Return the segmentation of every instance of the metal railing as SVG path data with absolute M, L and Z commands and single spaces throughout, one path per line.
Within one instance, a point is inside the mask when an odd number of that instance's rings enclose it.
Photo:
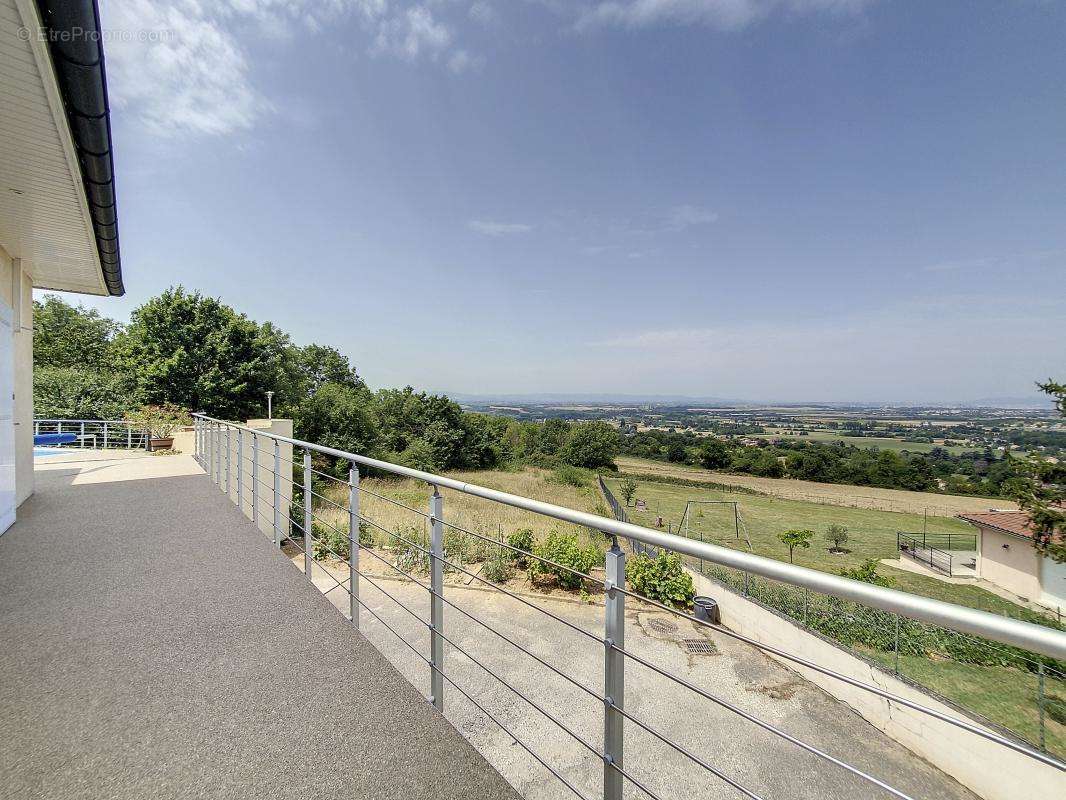
M 149 439 L 147 432 L 130 422 L 123 420 L 52 419 L 34 419 L 34 435 L 49 434 L 72 434 L 76 437 L 74 441 L 69 443 L 49 446 L 79 449 L 148 449 Z
M 949 576 L 953 576 L 953 568 L 954 560 L 952 554 L 932 546 L 924 544 L 922 539 L 897 531 L 897 548 L 900 553 L 943 573 Z
M 923 532 L 897 531 L 898 536 L 904 536 L 922 548 L 935 548 L 942 551 L 951 552 L 976 552 L 977 548 L 976 534 L 965 534 L 945 532 Z
M 723 627 L 712 625 L 679 608 L 640 596 L 626 585 L 626 554 L 618 542 L 675 552 L 722 568 L 743 570 L 763 578 L 831 595 L 907 618 L 985 637 L 1053 659 L 1066 659 L 1066 633 L 681 537 L 367 457 L 195 414 L 195 457 L 221 489 L 243 509 L 248 490 L 252 492 L 251 517 L 262 530 L 264 504 L 270 511 L 269 529 L 278 548 L 286 541 L 302 556 L 305 575 L 311 580 L 316 557 L 328 555 L 347 566 L 347 577 L 339 579 L 327 570 L 324 576 L 347 595 L 351 623 L 358 628 L 365 614 L 384 627 L 428 669 L 429 699 L 441 711 L 453 689 L 500 728 L 535 761 L 576 796 L 619 800 L 632 791 L 657 800 L 664 796 L 661 770 L 637 775 L 624 759 L 628 722 L 748 799 L 762 797 L 746 779 L 663 731 L 661 726 L 626 706 L 626 665 L 636 664 L 883 793 L 903 799 L 911 796 L 881 778 L 789 733 L 625 645 L 627 600 L 679 617 L 883 701 L 921 715 L 931 725 L 944 725 L 1065 776 L 1066 765 L 1052 756 L 958 715 L 947 713 Z M 603 533 L 609 540 L 600 578 L 458 524 L 446 517 L 443 489 Z M 448 531 L 456 531 L 578 579 L 584 587 L 600 586 L 603 596 L 603 633 L 596 634 L 469 568 L 444 545 Z M 457 602 L 454 585 L 444 583 L 445 570 L 524 605 L 603 652 L 602 684 L 593 689 Z M 519 675 L 500 675 L 444 629 L 444 607 L 487 630 L 581 692 L 601 710 L 601 735 L 591 739 L 547 708 L 540 693 L 523 693 L 516 685 Z M 474 663 L 569 737 L 581 751 L 602 765 L 602 779 L 592 792 L 574 781 L 572 758 L 554 762 L 487 707 L 490 703 L 459 683 L 459 661 L 449 667 L 448 651 L 462 654 L 461 664 Z M 368 470 L 409 479 L 427 486 L 424 510 L 364 487 L 359 480 Z M 382 563 L 428 594 L 428 620 L 381 585 L 382 577 L 362 564 L 364 556 Z M 428 647 L 420 647 L 366 602 L 364 583 L 388 599 L 429 633 Z M 391 528 L 367 515 L 362 499 L 394 506 L 420 518 L 425 529 Z M 412 560 L 389 560 L 384 546 L 365 544 L 364 531 L 382 535 Z M 343 523 L 329 522 L 324 507 L 342 515 Z M 348 480 L 336 477 L 342 465 Z M 233 462 L 237 465 L 235 499 Z M 264 468 L 272 479 L 260 478 Z

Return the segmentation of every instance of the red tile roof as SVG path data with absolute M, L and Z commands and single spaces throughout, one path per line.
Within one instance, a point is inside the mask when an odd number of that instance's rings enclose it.
M 1028 514 L 1024 511 L 992 511 L 988 512 L 963 514 L 958 515 L 959 518 L 980 526 L 990 527 L 1001 531 L 1028 538 L 1032 538 L 1033 530 Z

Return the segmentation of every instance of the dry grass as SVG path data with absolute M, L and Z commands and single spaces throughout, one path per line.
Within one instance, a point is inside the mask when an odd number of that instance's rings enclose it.
M 1001 499 L 947 495 L 859 486 L 832 484 L 790 479 L 780 479 L 720 473 L 688 466 L 635 458 L 619 457 L 615 461 L 622 472 L 744 487 L 781 499 L 796 500 L 847 507 L 913 514 L 922 514 L 927 511 L 930 516 L 953 517 L 961 513 L 986 511 L 990 508 L 1016 508 L 1012 502 Z
M 447 523 L 495 540 L 504 539 L 517 529 L 531 528 L 538 541 L 554 530 L 574 532 L 583 540 L 603 540 L 586 529 L 452 490 L 443 490 L 445 519 Z M 593 479 L 585 486 L 577 487 L 552 481 L 552 473 L 542 469 L 528 468 L 519 472 L 486 471 L 449 473 L 448 477 L 486 487 L 583 511 L 606 513 Z M 360 512 L 363 517 L 391 531 L 407 532 L 424 530 L 430 492 L 427 485 L 411 480 L 369 478 L 361 481 Z M 341 530 L 347 531 L 347 512 L 317 498 L 314 505 L 315 518 Z M 334 481 L 324 481 L 314 490 L 340 506 L 347 504 L 347 485 Z M 375 529 L 375 538 L 388 547 L 390 537 Z M 379 495 L 394 502 L 372 496 Z M 397 502 L 414 510 L 400 507 Z

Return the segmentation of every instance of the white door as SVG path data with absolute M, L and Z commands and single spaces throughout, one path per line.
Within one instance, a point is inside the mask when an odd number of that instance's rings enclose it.
M 15 520 L 15 443 L 13 414 L 14 400 L 14 343 L 12 325 L 13 316 L 11 307 L 0 299 L 0 533 L 6 531 Z

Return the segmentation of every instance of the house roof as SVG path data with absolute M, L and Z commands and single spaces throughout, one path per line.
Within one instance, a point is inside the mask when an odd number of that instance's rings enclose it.
M 1026 511 L 991 511 L 989 512 L 962 514 L 958 515 L 959 518 L 977 525 L 990 528 L 1024 538 L 1032 538 L 1033 530 L 1029 516 Z

